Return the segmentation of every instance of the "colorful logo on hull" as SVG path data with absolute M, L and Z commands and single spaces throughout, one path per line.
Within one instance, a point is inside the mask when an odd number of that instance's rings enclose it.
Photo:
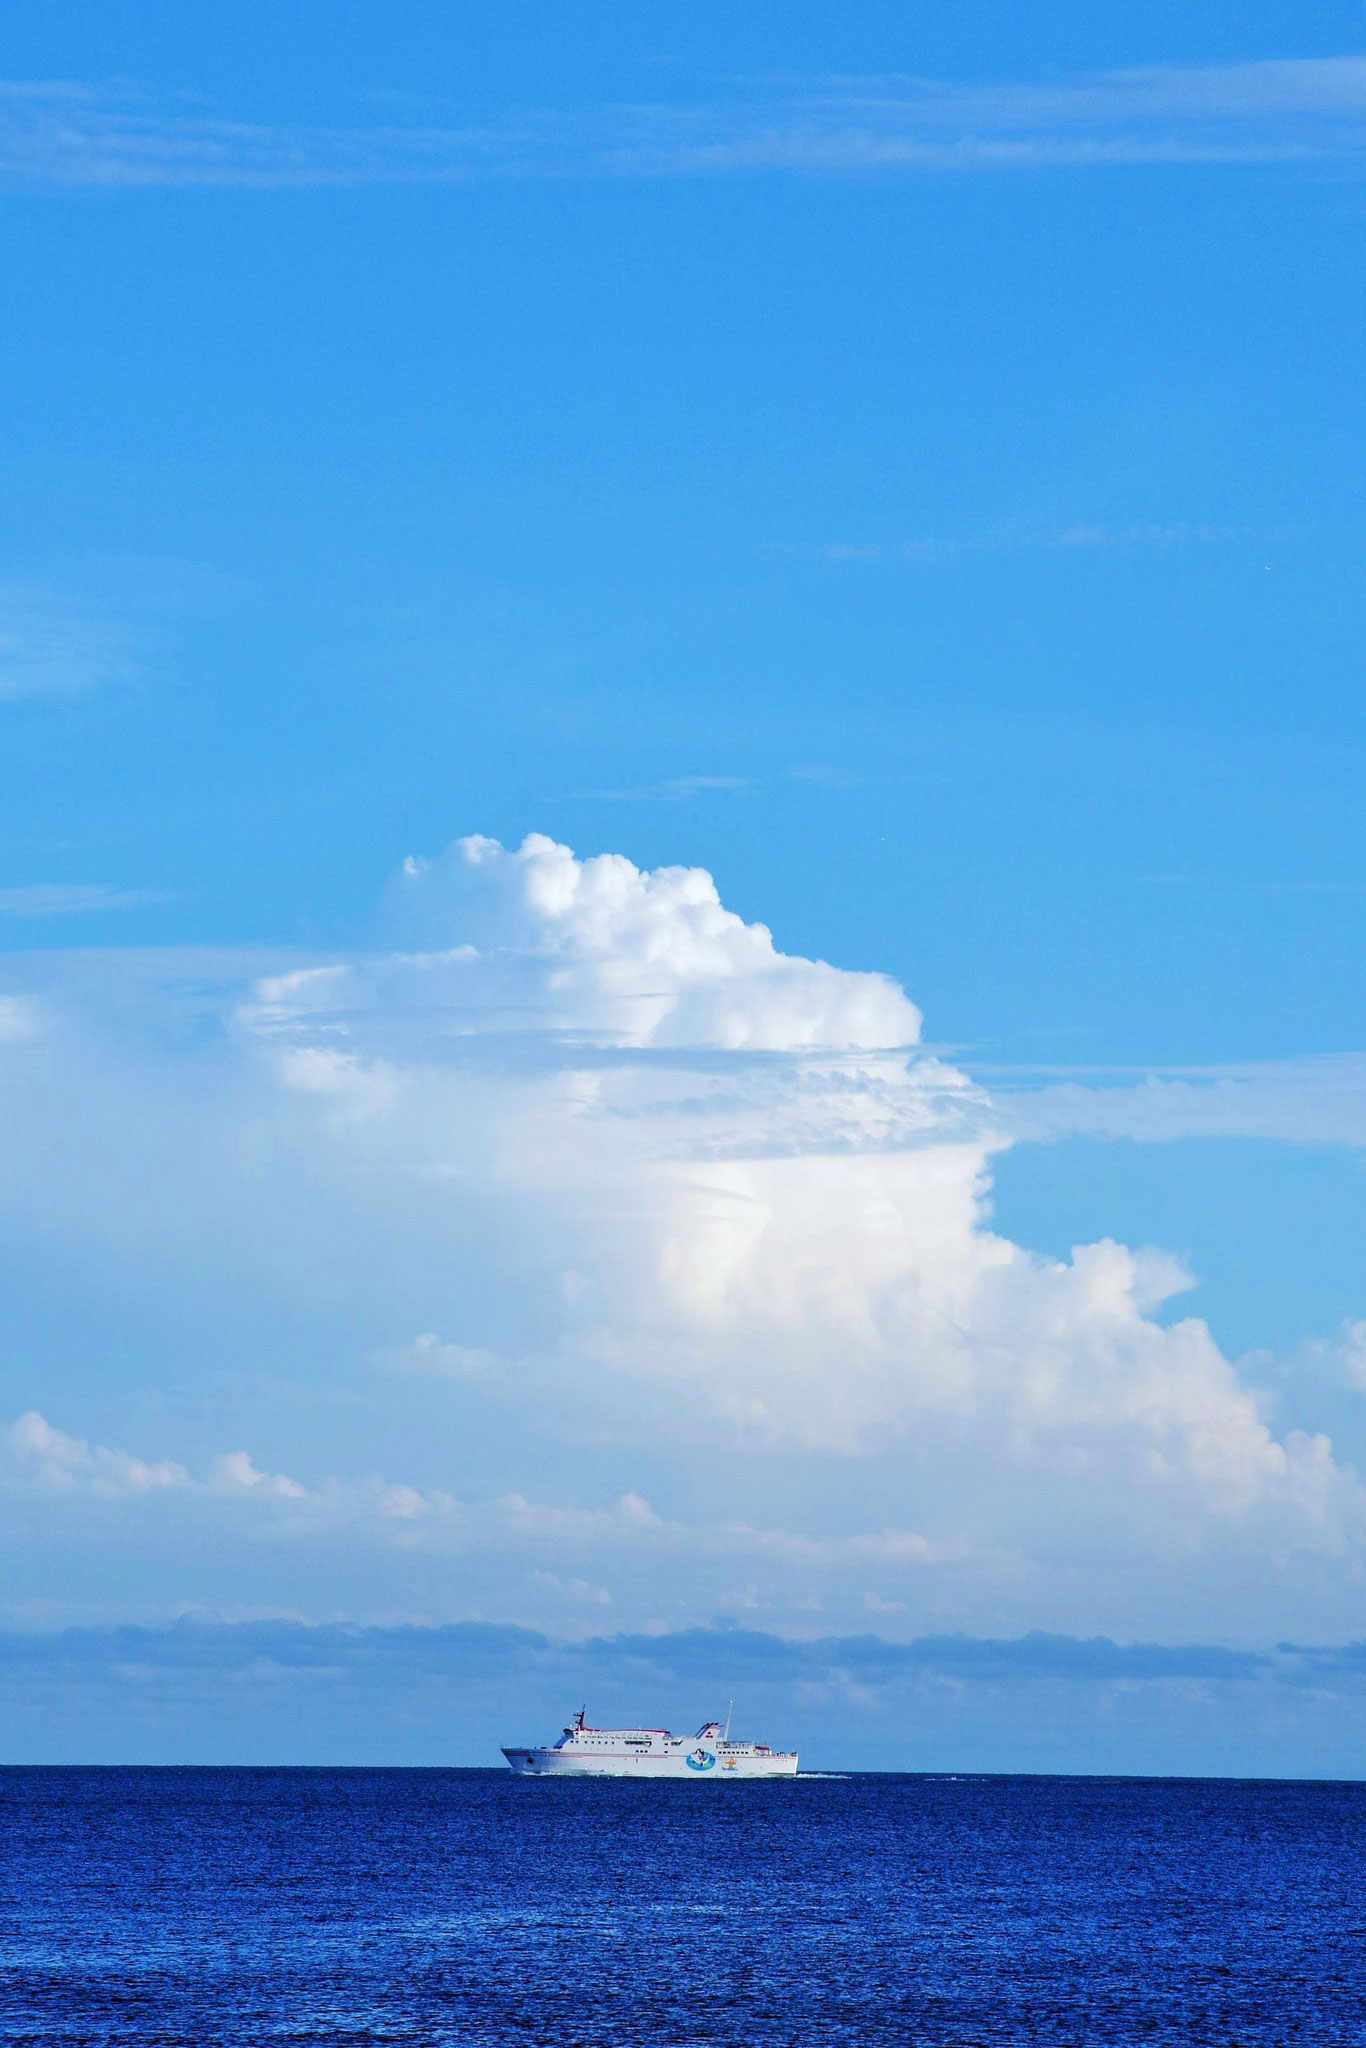
M 700 1746 L 686 1757 L 687 1768 L 695 1771 L 704 1772 L 713 1769 L 716 1763 L 716 1756 Z

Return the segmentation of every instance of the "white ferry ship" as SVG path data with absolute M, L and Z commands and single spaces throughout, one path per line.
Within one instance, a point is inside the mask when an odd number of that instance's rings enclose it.
M 773 1750 L 766 1745 L 729 1740 L 729 1713 L 726 1722 L 708 1721 L 693 1738 L 679 1737 L 664 1729 L 600 1729 L 588 1726 L 582 1708 L 552 1747 L 503 1746 L 502 1754 L 517 1775 L 597 1775 L 658 1778 L 711 1779 L 796 1777 L 798 1764 L 797 1752 Z

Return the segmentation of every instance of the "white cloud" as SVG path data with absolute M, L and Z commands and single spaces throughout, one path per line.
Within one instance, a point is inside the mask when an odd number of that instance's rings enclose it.
M 297 1482 L 284 1475 L 267 1473 L 257 1469 L 245 1450 L 218 1455 L 212 1462 L 208 1483 L 213 1490 L 227 1493 L 252 1492 L 290 1499 L 305 1499 L 307 1490 Z
M 640 1495 L 631 1493 L 622 1496 L 610 1509 L 569 1508 L 536 1503 L 519 1494 L 509 1495 L 497 1505 L 497 1512 L 505 1527 L 520 1535 L 550 1538 L 563 1543 L 636 1543 L 644 1536 L 668 1535 L 672 1540 L 682 1536 L 681 1528 L 669 1529 Z
M 196 1481 L 184 1465 L 167 1459 L 147 1461 L 124 1450 L 89 1443 L 53 1427 L 39 1412 L 30 1410 L 16 1419 L 3 1435 L 4 1463 L 0 1469 L 11 1484 L 29 1485 L 49 1492 L 90 1494 L 107 1499 L 165 1493 L 253 1494 L 280 1499 L 303 1500 L 309 1497 L 307 1489 L 283 1475 L 258 1471 L 245 1451 L 222 1454 L 212 1459 L 206 1480 Z
M 1056 550 L 1126 550 L 1151 547 L 1171 549 L 1249 538 L 1249 530 L 1183 522 L 1167 523 L 1149 522 L 1116 529 L 1092 523 L 1074 523 L 1059 529 L 1002 529 L 937 539 L 905 539 L 886 543 L 870 540 L 828 542 L 814 549 L 784 547 L 779 553 L 814 554 L 821 560 L 840 563 L 908 563 L 925 566 L 950 562 L 967 557 Z M 795 770 L 798 779 L 829 780 L 823 772 Z
M 435 108 L 430 119 L 360 126 L 256 123 L 157 101 L 135 89 L 56 81 L 0 84 L 0 176 L 12 183 L 120 188 L 197 186 L 256 189 L 577 177 L 639 178 L 754 174 L 985 172 L 1052 166 L 1088 169 L 1129 164 L 1358 162 L 1366 149 L 1366 59 L 1340 56 L 1214 66 L 1152 66 L 1033 82 L 1001 81 L 971 85 L 912 76 L 819 78 L 710 87 L 691 102 L 638 101 L 573 110 L 523 110 L 492 126 L 454 125 Z
M 394 912 L 440 946 L 268 982 L 249 1020 L 277 1051 L 284 1085 L 334 1095 L 344 1110 L 328 1124 L 337 1141 L 452 1188 L 526 1194 L 534 1213 L 534 1257 L 574 1281 L 561 1295 L 553 1341 L 473 1350 L 481 1371 L 513 1371 L 538 1402 L 629 1430 L 671 1428 L 699 1442 L 719 1426 L 751 1442 L 855 1455 L 890 1439 L 932 1441 L 940 1452 L 1195 1503 L 1216 1518 L 1272 1511 L 1309 1541 L 1333 1541 L 1356 1496 L 1321 1438 L 1275 1437 L 1259 1402 L 1195 1318 L 1164 1328 L 1150 1313 L 1190 1281 L 1170 1260 L 1107 1243 L 1079 1248 L 1068 1264 L 1038 1257 L 989 1232 L 982 1217 L 996 1114 L 952 1069 L 909 1055 L 919 1015 L 885 979 L 790 958 L 720 905 L 710 878 L 692 869 L 643 874 L 618 856 L 578 862 L 566 849 L 534 836 L 515 854 L 483 839 L 461 841 L 437 863 L 409 862 Z M 396 1024 L 419 1015 L 429 1027 L 420 1057 L 399 1053 Z M 582 1231 L 585 1203 L 630 1219 L 615 1231 Z M 468 1372 L 463 1344 L 450 1366 Z
M 1366 1055 L 1350 1054 L 1218 1067 L 1149 1070 L 1143 1073 L 1088 1069 L 980 1069 L 991 1088 L 999 1128 L 1012 1139 L 1047 1141 L 1073 1136 L 1164 1142 L 1193 1137 L 1217 1138 L 1248 1137 L 1366 1147 Z
M 435 862 L 409 858 L 391 897 L 391 913 L 402 929 L 425 942 L 427 950 L 278 978 L 263 984 L 253 1023 L 290 1034 L 310 1052 L 333 1053 L 339 1029 L 355 1040 L 359 1023 L 421 1013 L 454 1035 L 586 1033 L 616 1047 L 794 1051 L 804 1049 L 873 1050 L 911 1045 L 919 1036 L 920 1014 L 891 979 L 876 973 L 852 973 L 777 952 L 768 929 L 725 910 L 706 871 L 674 867 L 644 873 L 620 855 L 604 854 L 582 861 L 544 835 L 532 834 L 515 853 L 482 836 L 461 839 Z
M 191 1483 L 186 1468 L 172 1461 L 147 1462 L 124 1451 L 94 1446 L 51 1427 L 40 1413 L 32 1410 L 20 1416 L 5 1433 L 5 1447 L 10 1473 L 51 1491 L 67 1492 L 82 1489 L 106 1498 L 186 1487 Z
M 617 856 L 583 861 L 535 836 L 516 854 L 483 840 L 462 841 L 437 863 L 409 862 L 396 914 L 449 945 L 268 982 L 250 1021 L 277 1047 L 285 1086 L 333 1094 L 345 1111 L 330 1124 L 340 1143 L 363 1126 L 365 1151 L 465 1186 L 540 1184 L 537 1225 L 546 1259 L 576 1276 L 552 1346 L 516 1346 L 517 1372 L 548 1401 L 570 1385 L 575 1403 L 661 1413 L 688 1388 L 689 1430 L 723 1423 L 751 1439 L 855 1452 L 890 1433 L 973 1436 L 1000 1456 L 1042 1459 L 1061 1441 L 1135 1483 L 1190 1483 L 1226 1513 L 1336 1484 L 1316 1449 L 1278 1441 L 1199 1321 L 1162 1328 L 1147 1313 L 1188 1282 L 1171 1263 L 1106 1244 L 1079 1250 L 1069 1265 L 1035 1257 L 991 1233 L 982 1222 L 993 1114 L 957 1074 L 901 1051 L 918 1036 L 918 1014 L 885 979 L 790 958 L 720 905 L 709 877 L 687 869 L 645 875 Z M 589 1186 L 633 1218 L 630 1229 L 577 1245 L 576 1189 Z M 429 1036 L 419 1060 L 397 1054 L 394 1023 L 416 1012 L 449 1037 L 447 1058 Z M 494 1078 L 479 1063 L 478 1039 L 495 1039 L 505 1069 Z M 734 1052 L 778 1058 L 706 1062 Z M 632 1059 L 668 1048 L 672 1063 Z
M 1306 1337 L 1279 1355 L 1269 1350 L 1254 1351 L 1240 1362 L 1245 1369 L 1260 1371 L 1270 1380 L 1288 1377 L 1327 1388 L 1366 1392 L 1366 1318 L 1348 1318 L 1332 1337 Z
M 162 892 L 122 889 L 103 884 L 63 884 L 43 883 L 0 888 L 0 916 L 28 919 L 90 914 L 130 909 L 168 900 Z
M 284 1525 L 295 1537 L 303 1529 L 323 1533 L 342 1527 L 457 1513 L 459 1504 L 442 1491 L 427 1493 L 374 1476 L 348 1482 L 331 1479 L 311 1488 L 286 1475 L 259 1469 L 244 1449 L 212 1456 L 203 1478 L 197 1478 L 181 1463 L 164 1459 L 149 1461 L 125 1451 L 88 1443 L 53 1427 L 38 1411 L 21 1414 L 0 1438 L 0 1484 L 43 1493 L 114 1500 L 173 1495 L 177 1506 L 228 1502 L 272 1514 L 283 1503 L 307 1510 L 302 1522 L 297 1514 Z
M 1366 1319 L 1353 1319 L 1346 1323 L 1338 1341 L 1337 1353 L 1346 1383 L 1359 1390 L 1366 1391 Z
M 241 1294 L 299 1330 L 300 1379 L 359 1416 L 421 1408 L 479 1446 L 485 1483 L 452 1487 L 415 1436 L 398 1480 L 376 1476 L 365 1422 L 337 1478 L 289 1480 L 235 1451 L 199 1479 L 38 1429 L 13 1455 L 45 1485 L 165 1493 L 295 1537 L 381 1546 L 402 1557 L 504 1559 L 610 1592 L 618 1612 L 736 1597 L 735 1575 L 761 1600 L 938 1601 L 1015 1601 L 1020 1624 L 1090 1623 L 1122 1596 L 1154 1627 L 1190 1600 L 1256 1602 L 1273 1576 L 1288 1601 L 1346 1599 L 1364 1531 L 1362 1491 L 1323 1433 L 1277 1430 L 1273 1404 L 1221 1354 L 1203 1322 L 1169 1315 L 1189 1277 L 1166 1254 L 1100 1241 L 1059 1260 L 1033 1254 L 989 1229 L 990 1164 L 1020 1113 L 918 1047 L 919 1012 L 887 978 L 783 954 L 767 931 L 728 912 L 701 870 L 640 871 L 618 855 L 585 860 L 536 835 L 514 852 L 478 837 L 404 869 L 388 903 L 403 949 L 265 974 L 246 995 L 220 994 L 212 1054 L 191 1071 L 150 1042 L 142 1068 L 104 1054 L 97 1011 L 40 1048 L 61 1081 L 37 1093 L 17 1076 L 0 1189 L 0 1220 L 90 1239 L 123 1276 L 153 1253 L 157 1301 L 222 1269 L 203 1324 Z M 169 954 L 164 1001 L 173 1022 L 205 986 Z M 553 1444 L 556 1487 L 515 1483 L 508 1459 L 543 1462 Z M 350 1328 L 362 1389 L 330 1363 Z M 482 1582 L 508 1615 L 512 1581 L 487 1564 Z
M 612 1597 L 608 1589 L 595 1586 L 587 1580 L 576 1578 L 565 1581 L 556 1574 L 539 1570 L 534 1573 L 535 1582 L 578 1602 L 599 1605 L 610 1605 Z
M 734 796 L 747 794 L 753 786 L 749 778 L 732 776 L 696 774 L 670 778 L 660 782 L 626 788 L 606 789 L 582 792 L 586 799 L 611 802 L 637 802 L 662 798 L 679 801 L 695 797 L 716 794 Z
M 735 1523 L 690 1525 L 661 1518 L 642 1495 L 630 1491 L 606 1507 L 590 1508 L 536 1501 L 517 1493 L 464 1503 L 442 1489 L 426 1491 L 376 1476 L 345 1482 L 332 1477 L 311 1488 L 283 1474 L 261 1471 L 244 1450 L 213 1456 L 201 1480 L 176 1460 L 151 1460 L 72 1437 L 32 1410 L 18 1418 L 1 1436 L 0 1484 L 42 1495 L 130 1502 L 152 1498 L 185 1514 L 226 1502 L 252 1517 L 257 1533 L 282 1535 L 294 1547 L 307 1535 L 326 1540 L 356 1529 L 385 1540 L 387 1524 L 411 1525 L 399 1533 L 409 1549 L 415 1541 L 437 1554 L 504 1552 L 619 1565 L 642 1554 L 677 1562 L 765 1560 L 821 1574 L 853 1566 L 903 1568 L 969 1564 L 997 1573 L 1015 1568 L 1011 1559 L 975 1555 L 964 1546 L 935 1544 L 913 1531 L 885 1530 L 823 1540 L 799 1533 Z M 575 1599 L 607 1604 L 612 1594 L 583 1578 L 536 1568 L 533 1581 L 568 1591 Z
M 507 1363 L 486 1349 L 444 1342 L 434 1332 L 425 1332 L 416 1337 L 410 1345 L 385 1351 L 379 1355 L 379 1362 L 390 1371 L 453 1381 L 478 1380 Z
M 37 1036 L 41 1029 L 40 1013 L 37 1004 L 28 998 L 16 996 L 0 996 L 0 1042 L 23 1040 Z
M 37 586 L 10 584 L 0 586 L 0 700 L 79 695 L 100 686 L 130 680 L 137 672 L 134 637 L 125 626 L 92 615 L 84 606 L 58 592 Z M 3 110 L 3 91 L 0 87 L 0 106 Z

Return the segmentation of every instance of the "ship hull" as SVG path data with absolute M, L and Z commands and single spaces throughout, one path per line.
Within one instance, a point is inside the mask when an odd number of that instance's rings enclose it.
M 643 1779 L 669 1779 L 699 1782 L 744 1779 L 795 1778 L 798 1762 L 796 1753 L 716 1755 L 712 1750 L 704 1752 L 705 1762 L 694 1749 L 677 1755 L 631 1756 L 617 1754 L 567 1755 L 563 1749 L 547 1749 L 505 1747 L 502 1752 L 515 1775 L 534 1777 L 609 1777 Z

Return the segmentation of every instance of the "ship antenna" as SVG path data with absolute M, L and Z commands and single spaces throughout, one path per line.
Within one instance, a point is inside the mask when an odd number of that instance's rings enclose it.
M 733 1707 L 733 1699 L 728 1702 L 728 1707 L 723 1740 L 729 1742 L 730 1732 L 731 1718 Z

